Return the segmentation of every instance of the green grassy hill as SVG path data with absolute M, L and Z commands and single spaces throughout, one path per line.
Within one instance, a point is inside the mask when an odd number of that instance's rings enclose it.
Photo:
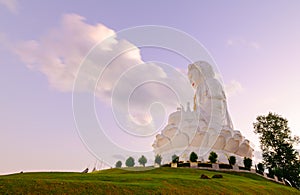
M 93 173 L 84 174 L 78 173 L 59 173 L 55 172 L 45 173 L 26 173 L 0 176 L 0 194 L 285 194 L 300 194 L 298 190 L 269 181 L 261 177 L 251 173 L 236 173 L 209 171 L 196 169 L 182 168 L 160 168 L 145 171 L 130 171 L 123 169 L 113 169 L 105 170 Z M 200 174 L 205 174 L 211 178 L 214 174 L 222 174 L 224 178 L 216 179 L 200 179 Z M 133 169 L 137 170 L 138 168 Z

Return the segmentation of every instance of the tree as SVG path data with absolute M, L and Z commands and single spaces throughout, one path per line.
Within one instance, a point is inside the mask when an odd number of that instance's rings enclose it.
M 192 152 L 190 155 L 190 161 L 193 162 L 197 162 L 198 156 L 195 152 Z
M 263 174 L 264 172 L 264 165 L 262 163 L 258 163 L 257 167 L 258 171 L 258 173 Z
M 292 137 L 291 132 L 288 126 L 288 121 L 282 117 L 274 113 L 270 113 L 266 116 L 259 116 L 255 119 L 257 120 L 254 124 L 254 132 L 259 135 L 260 143 L 262 151 L 263 158 L 263 162 L 267 167 L 268 169 L 273 171 L 277 176 L 285 178 L 291 182 L 295 186 L 300 185 L 300 175 L 299 177 L 300 169 L 300 163 L 298 157 L 298 152 L 292 147 L 299 143 L 299 137 L 296 136 Z
M 248 158 L 245 157 L 243 161 L 244 165 L 245 168 L 249 170 L 251 169 L 252 163 L 252 159 Z
M 209 159 L 211 163 L 216 163 L 217 161 L 218 155 L 214 152 L 212 151 L 209 156 Z
M 172 163 L 178 163 L 179 161 L 179 155 L 178 157 L 175 153 L 172 157 Z
M 236 164 L 236 157 L 234 156 L 230 156 L 228 159 L 230 165 L 232 166 Z
M 145 156 L 143 155 L 139 158 L 138 162 L 145 167 L 145 165 L 147 162 L 147 160 Z
M 125 163 L 127 167 L 133 167 L 135 165 L 134 158 L 133 157 L 129 157 L 126 161 Z
M 161 165 L 162 159 L 161 155 L 156 155 L 155 158 L 155 163 L 158 163 L 156 164 Z
M 120 168 L 122 166 L 122 162 L 121 161 L 117 161 L 115 166 L 116 168 Z

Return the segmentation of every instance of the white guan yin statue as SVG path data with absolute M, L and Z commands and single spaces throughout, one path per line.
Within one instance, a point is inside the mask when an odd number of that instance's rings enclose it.
M 203 61 L 198 61 L 188 66 L 188 77 L 195 92 L 194 97 L 194 105 L 192 111 L 188 102 L 186 109 L 182 106 L 169 116 L 168 124 L 166 126 L 156 137 L 153 146 L 155 154 L 161 155 L 164 163 L 171 162 L 172 155 L 177 154 L 182 161 L 188 161 L 191 152 L 197 152 L 199 159 L 197 160 L 207 161 L 211 151 L 217 152 L 219 162 L 224 163 L 228 163 L 228 156 L 236 156 L 237 164 L 242 165 L 244 157 L 252 158 L 253 149 L 250 145 L 250 142 L 241 135 L 240 131 L 234 130 L 228 111 L 227 106 L 226 97 L 222 85 L 216 77 L 215 73 L 211 65 Z

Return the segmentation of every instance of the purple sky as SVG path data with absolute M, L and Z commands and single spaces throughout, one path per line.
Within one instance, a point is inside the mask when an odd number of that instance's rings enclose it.
M 185 2 L 163 1 L 72 1 L 55 1 L 43 2 L 36 0 L 21 1 L 0 0 L 0 84 L 2 91 L 0 102 L 0 148 L 1 153 L 0 174 L 30 170 L 82 170 L 87 166 L 92 166 L 96 159 L 86 148 L 78 135 L 73 117 L 72 104 L 72 92 L 61 86 L 62 82 L 56 80 L 52 82 L 42 69 L 29 69 L 25 61 L 30 61 L 34 54 L 26 47 L 21 50 L 21 54 L 17 52 L 22 44 L 34 40 L 42 46 L 38 50 L 40 63 L 47 61 L 52 55 L 53 49 L 58 47 L 71 52 L 71 45 L 52 46 L 53 38 L 51 31 L 66 32 L 63 25 L 73 25 L 71 20 L 79 16 L 85 18 L 80 29 L 82 34 L 96 31 L 92 27 L 100 23 L 106 28 L 116 32 L 126 28 L 142 25 L 163 25 L 176 28 L 189 34 L 195 38 L 207 48 L 215 60 L 222 75 L 227 90 L 229 109 L 235 128 L 239 130 L 254 143 L 256 150 L 260 146 L 251 126 L 257 115 L 266 114 L 270 111 L 280 114 L 289 120 L 289 124 L 294 134 L 300 134 L 299 112 L 300 108 L 300 79 L 299 75 L 300 65 L 300 1 L 263 1 L 217 1 L 203 2 L 189 1 Z M 160 50 L 142 49 L 141 53 L 143 62 L 158 60 L 168 63 L 177 68 L 187 70 L 187 62 L 179 57 Z M 82 37 L 66 33 L 57 35 L 63 40 L 69 40 L 71 35 L 80 41 L 79 45 L 87 47 L 93 45 L 83 43 L 86 37 Z M 64 16 L 74 14 L 68 22 L 62 23 Z M 100 110 L 109 108 L 100 105 Z M 46 69 L 47 73 L 54 70 Z

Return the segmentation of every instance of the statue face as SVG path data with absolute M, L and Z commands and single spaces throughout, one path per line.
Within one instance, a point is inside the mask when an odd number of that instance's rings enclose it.
M 193 88 L 196 89 L 198 86 L 201 80 L 201 76 L 200 71 L 196 68 L 191 68 L 193 69 L 189 69 L 188 72 L 188 77 Z

